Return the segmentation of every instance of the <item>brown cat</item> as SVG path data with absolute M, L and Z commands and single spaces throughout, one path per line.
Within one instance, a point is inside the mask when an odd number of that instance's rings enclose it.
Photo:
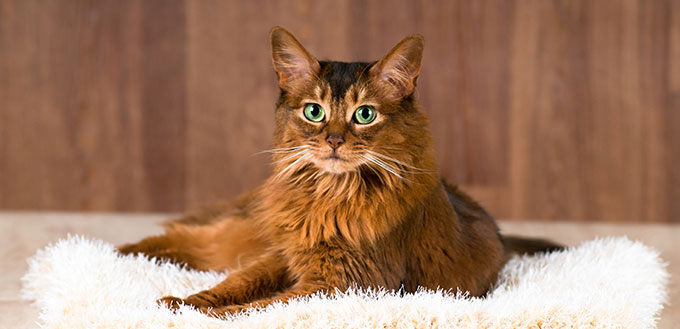
M 196 306 L 200 311 L 215 315 L 231 313 L 317 292 L 332 293 L 354 287 L 377 287 L 414 293 L 419 287 L 468 291 L 471 296 L 481 296 L 493 285 L 505 260 L 505 249 L 493 219 L 475 202 L 456 188 L 442 183 L 438 175 L 428 123 L 413 95 L 421 65 L 423 37 L 415 35 L 405 38 L 382 59 L 373 63 L 351 63 L 318 61 L 285 29 L 277 27 L 271 33 L 273 61 L 281 91 L 277 105 L 273 155 L 275 172 L 263 185 L 241 197 L 235 203 L 221 205 L 167 224 L 165 235 L 153 237 L 119 248 L 122 253 L 143 253 L 181 263 L 197 269 L 233 270 L 228 277 L 215 287 L 184 298 L 166 297 L 158 301 L 172 307 L 182 303 Z M 528 250 L 545 249 L 547 245 L 540 244 Z

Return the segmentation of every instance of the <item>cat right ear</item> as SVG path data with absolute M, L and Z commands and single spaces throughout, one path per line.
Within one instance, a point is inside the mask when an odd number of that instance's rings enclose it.
M 273 66 L 277 74 L 279 86 L 285 91 L 292 92 L 315 79 L 320 69 L 319 62 L 297 41 L 293 35 L 286 30 L 277 26 L 272 29 L 270 36 L 272 51 L 272 56 Z
M 384 57 L 372 66 L 369 72 L 376 84 L 382 87 L 390 95 L 396 99 L 400 99 L 413 93 L 420 70 L 422 55 L 424 47 L 424 41 L 422 36 L 416 34 L 408 37 L 403 40 L 398 44 Z

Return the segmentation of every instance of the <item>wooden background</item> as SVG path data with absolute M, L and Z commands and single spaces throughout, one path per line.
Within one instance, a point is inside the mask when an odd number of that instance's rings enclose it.
M 426 51 L 417 96 L 429 113 L 443 175 L 466 188 L 499 218 L 634 221 L 680 221 L 680 1 L 579 0 L 417 1 L 228 1 L 132 0 L 79 1 L 0 0 L 0 210 L 179 211 L 211 200 L 231 198 L 261 182 L 269 174 L 268 157 L 254 154 L 269 147 L 273 126 L 273 106 L 278 92 L 270 63 L 268 33 L 275 24 L 288 28 L 319 58 L 351 61 L 377 59 L 405 36 L 418 31 L 426 37 Z

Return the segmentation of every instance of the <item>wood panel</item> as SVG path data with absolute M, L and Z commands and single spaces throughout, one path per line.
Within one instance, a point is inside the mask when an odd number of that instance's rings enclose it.
M 0 86 L 2 106 L 0 172 L 0 207 L 8 209 L 159 210 L 178 210 L 184 207 L 184 126 L 186 70 L 184 66 L 185 26 L 181 18 L 184 14 L 183 2 L 173 1 L 1 1 L 0 66 L 4 78 Z
M 431 126 L 443 175 L 470 191 L 498 217 L 517 218 L 625 221 L 680 221 L 680 90 L 680 1 L 497 0 L 489 1 L 312 1 L 142 1 L 136 0 L 76 1 L 0 0 L 0 209 L 175 211 L 211 200 L 231 198 L 261 182 L 269 174 L 268 157 L 254 154 L 269 147 L 273 126 L 273 106 L 278 93 L 269 59 L 268 30 L 276 24 L 290 29 L 319 59 L 376 60 L 406 35 L 417 32 L 426 37 L 426 51 L 417 96 L 432 119 Z

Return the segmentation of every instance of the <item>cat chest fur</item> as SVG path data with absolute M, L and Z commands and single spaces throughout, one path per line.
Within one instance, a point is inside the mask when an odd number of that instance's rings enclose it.
M 389 203 L 378 202 L 360 190 L 355 192 L 348 198 L 337 198 L 332 201 L 320 199 L 302 189 L 282 189 L 283 198 L 266 202 L 267 208 L 274 211 L 268 214 L 266 227 L 276 228 L 270 233 L 282 241 L 287 241 L 279 251 L 287 260 L 289 271 L 296 281 L 319 281 L 330 282 L 332 287 L 378 287 L 415 291 L 418 287 L 443 288 L 469 287 L 472 294 L 479 295 L 489 288 L 488 283 L 493 272 L 485 261 L 471 258 L 477 248 L 487 248 L 483 241 L 488 238 L 484 236 L 461 237 L 461 223 L 449 204 L 443 189 L 438 183 L 434 185 L 420 198 L 411 197 L 410 203 L 397 193 L 382 195 L 377 199 L 390 197 Z M 478 255 L 482 258 L 498 258 L 491 255 Z M 477 247 L 470 239 L 478 240 Z

